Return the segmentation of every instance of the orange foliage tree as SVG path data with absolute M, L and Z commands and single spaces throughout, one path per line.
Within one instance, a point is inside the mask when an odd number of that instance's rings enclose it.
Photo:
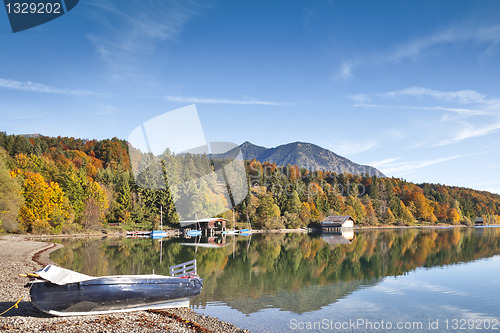
M 461 218 L 457 210 L 458 209 L 452 208 L 448 210 L 448 219 L 454 224 L 459 222 Z

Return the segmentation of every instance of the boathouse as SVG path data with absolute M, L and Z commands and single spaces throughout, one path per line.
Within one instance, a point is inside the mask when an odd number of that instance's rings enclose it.
M 485 222 L 484 224 L 484 218 L 482 217 L 477 217 L 475 220 L 475 226 L 484 226 Z
M 181 228 L 187 228 L 201 230 L 204 235 L 212 237 L 215 233 L 226 231 L 226 225 L 228 221 L 227 219 L 219 218 L 205 218 L 207 219 L 180 221 Z
M 226 235 L 217 235 L 219 236 L 211 237 L 205 237 L 203 243 L 202 241 L 197 239 L 195 242 L 190 242 L 180 243 L 181 245 L 186 246 L 200 247 L 207 248 L 221 248 L 227 245 L 226 239 Z
M 346 245 L 351 244 L 354 238 L 354 231 L 352 228 L 348 228 L 341 232 L 331 233 L 325 233 L 321 236 L 322 238 L 327 244 L 335 246 L 340 245 Z
M 348 228 L 353 228 L 354 226 L 355 220 L 350 216 L 329 216 L 322 222 L 321 223 L 321 228 L 322 232 L 331 233 L 335 233 L 339 232 L 343 229 Z

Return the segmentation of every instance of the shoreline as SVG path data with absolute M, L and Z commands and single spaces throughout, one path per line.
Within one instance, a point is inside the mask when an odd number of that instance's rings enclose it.
M 40 238 L 50 238 L 54 235 L 45 235 L 38 237 L 31 235 L 2 235 L 0 239 L 0 264 L 2 268 L 2 275 L 0 285 L 0 313 L 8 309 L 24 294 L 17 308 L 13 308 L 0 317 L 0 330 L 10 330 L 18 332 L 36 331 L 73 332 L 97 332 L 110 331 L 119 333 L 148 332 L 225 332 L 250 332 L 239 328 L 232 324 L 221 321 L 216 318 L 198 314 L 188 308 L 179 308 L 154 311 L 141 311 L 103 315 L 97 315 L 66 317 L 55 317 L 41 312 L 31 303 L 27 288 L 23 288 L 28 279 L 19 277 L 18 273 L 31 273 L 48 264 L 53 264 L 49 257 L 51 253 L 63 245 L 50 243 Z M 98 234 L 93 236 L 103 236 Z M 92 235 L 83 235 L 87 237 Z
M 68 238 L 83 238 L 100 237 L 104 238 L 109 237 L 127 237 L 126 231 L 120 232 L 113 232 L 78 233 L 68 234 L 0 234 L 0 238 L 9 236 L 20 237 L 24 237 L 34 241 L 45 241 L 49 239 Z M 496 225 L 471 226 L 460 224 L 456 225 L 448 224 L 439 224 L 435 225 L 427 224 L 422 224 L 418 225 L 413 225 L 409 226 L 407 225 L 400 226 L 394 225 L 358 226 L 353 227 L 354 230 L 393 229 L 414 229 L 427 228 L 431 229 L 440 228 L 458 228 L 481 227 L 500 227 L 500 224 Z M 288 233 L 309 233 L 308 229 L 298 228 L 300 229 L 251 229 L 250 234 L 265 234 Z M 311 228 L 312 232 L 321 232 L 321 229 Z M 170 238 L 173 236 L 165 236 L 165 238 Z

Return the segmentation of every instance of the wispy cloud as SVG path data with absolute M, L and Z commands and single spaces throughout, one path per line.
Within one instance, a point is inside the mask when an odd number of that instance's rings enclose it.
M 204 98 L 187 96 L 173 96 L 167 95 L 169 96 L 165 96 L 165 99 L 172 102 L 186 103 L 197 104 L 223 104 L 246 105 L 262 105 L 275 106 L 288 105 L 285 103 L 258 100 L 251 98 L 239 100 L 227 99 Z
M 354 102 L 354 106 L 359 107 L 384 108 L 392 108 L 416 110 L 444 111 L 461 115 L 477 116 L 498 114 L 500 102 L 494 99 L 490 99 L 485 95 L 477 91 L 473 90 L 441 91 L 423 87 L 412 86 L 408 88 L 386 92 L 357 94 L 348 96 Z M 397 100 L 403 97 L 408 97 L 423 100 L 430 98 L 440 103 L 446 103 L 448 106 L 442 106 L 436 105 L 432 106 L 398 105 L 391 105 L 379 103 L 373 103 L 373 100 Z M 473 107 L 463 107 L 470 105 Z
M 30 81 L 20 81 L 5 79 L 0 78 L 0 88 L 22 91 L 40 93 L 49 94 L 66 95 L 83 96 L 96 95 L 100 95 L 97 93 L 89 90 L 77 89 L 65 89 L 47 85 L 39 83 L 35 83 Z
M 425 110 L 430 110 L 445 111 L 455 113 L 461 115 L 472 115 L 470 116 L 477 115 L 493 115 L 493 113 L 489 111 L 474 109 L 461 108 L 449 107 L 434 106 L 432 107 L 413 107 L 411 108 Z
M 470 25 L 465 24 L 461 26 L 449 28 L 415 39 L 400 44 L 392 47 L 388 47 L 385 51 L 379 52 L 367 52 L 367 55 L 363 55 L 348 63 L 342 62 L 341 66 L 334 78 L 338 80 L 344 78 L 351 79 L 354 75 L 354 68 L 369 65 L 378 65 L 386 63 L 397 63 L 409 59 L 413 59 L 421 57 L 434 48 L 444 45 L 459 45 L 467 43 L 478 47 L 479 52 L 483 52 L 477 58 L 492 57 L 498 52 L 500 43 L 500 24 L 487 26 Z
M 348 97 L 356 103 L 356 106 L 363 106 L 370 102 L 371 100 L 371 98 L 369 94 L 355 94 Z
M 403 89 L 376 93 L 364 93 L 347 96 L 352 100 L 361 105 L 369 103 L 375 98 L 377 97 L 385 99 L 396 99 L 402 97 L 410 97 L 422 99 L 428 97 L 444 102 L 452 102 L 460 104 L 490 104 L 491 100 L 488 100 L 487 96 L 477 91 L 473 90 L 441 91 L 423 87 L 414 86 Z M 475 110 L 460 108 L 441 108 L 444 110 L 456 112 L 464 112 L 477 111 Z
M 442 123 L 442 131 L 429 131 L 427 139 L 410 146 L 414 148 L 424 146 L 434 147 L 455 144 L 465 140 L 489 135 L 500 131 L 500 99 L 491 98 L 480 92 L 473 90 L 442 91 L 423 87 L 413 87 L 385 92 L 364 93 L 347 96 L 354 102 L 354 106 L 389 110 L 390 109 L 420 111 L 440 111 L 440 118 L 434 119 L 434 124 Z M 416 103 L 414 99 L 420 99 L 420 103 Z M 420 127 L 428 125 L 423 123 Z M 443 110 L 447 114 L 442 114 Z
M 393 163 L 401 159 L 400 157 L 396 157 L 392 158 L 387 158 L 382 160 L 370 162 L 369 165 L 371 165 L 375 167 L 380 168 L 384 167 L 388 165 L 393 165 Z
M 378 147 L 378 143 L 374 141 L 370 141 L 366 142 L 341 142 L 333 145 L 332 150 L 338 154 L 343 155 L 353 155 L 368 151 L 374 149 Z
M 143 69 L 141 65 L 149 62 L 148 57 L 154 56 L 159 43 L 166 41 L 176 41 L 187 23 L 197 12 L 203 6 L 192 0 L 179 1 L 167 0 L 152 0 L 145 3 L 139 0 L 133 0 L 125 3 L 120 2 L 92 0 L 88 3 L 96 8 L 91 14 L 98 24 L 104 25 L 105 29 L 101 29 L 98 33 L 90 33 L 87 37 L 93 44 L 98 55 L 106 64 L 113 78 L 117 80 L 123 77 L 136 77 L 140 79 L 143 75 Z
M 436 146 L 441 146 L 453 144 L 468 139 L 480 137 L 488 135 L 498 131 L 500 131 L 500 121 L 494 123 L 486 125 L 480 126 L 475 126 L 469 123 L 463 122 L 462 128 L 460 128 L 454 136 L 450 138 L 445 139 L 437 143 Z
M 351 80 L 353 77 L 353 64 L 348 62 L 342 61 L 341 65 L 337 72 L 334 74 L 333 79 L 336 81 L 344 81 Z
M 384 97 L 395 98 L 403 96 L 407 96 L 419 98 L 430 97 L 443 101 L 450 102 L 456 102 L 461 104 L 482 103 L 486 102 L 486 96 L 476 91 L 472 90 L 444 91 L 435 90 L 427 88 L 414 86 L 404 89 L 391 91 L 380 94 L 380 96 Z
M 454 44 L 468 42 L 474 42 L 486 44 L 487 52 L 492 52 L 492 46 L 497 45 L 500 41 L 500 25 L 494 25 L 481 27 L 473 26 L 468 26 L 456 28 L 452 28 L 442 31 L 433 34 L 422 38 L 417 39 L 399 46 L 388 53 L 386 59 L 390 61 L 400 61 L 409 58 L 413 58 L 419 56 L 427 50 L 433 47 L 444 44 Z
M 473 156 L 483 153 L 479 153 L 469 154 L 456 155 L 445 157 L 428 160 L 418 161 L 411 161 L 397 162 L 401 158 L 387 159 L 380 161 L 376 161 L 368 164 L 376 167 L 381 170 L 384 174 L 391 175 L 399 175 L 408 173 L 415 170 L 456 159 Z

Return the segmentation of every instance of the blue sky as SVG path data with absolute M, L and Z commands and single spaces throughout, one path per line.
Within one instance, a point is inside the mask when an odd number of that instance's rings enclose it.
M 500 1 L 314 1 L 268 0 L 208 1 L 128 0 L 114 1 L 82 0 L 71 12 L 42 26 L 12 34 L 5 10 L 0 10 L 0 130 L 11 134 L 34 133 L 99 139 L 117 137 L 124 139 L 139 125 L 166 112 L 192 104 L 196 105 L 207 140 L 241 143 L 247 140 L 266 147 L 297 141 L 310 142 L 331 150 L 356 162 L 375 166 L 387 175 L 418 182 L 444 183 L 500 193 Z

